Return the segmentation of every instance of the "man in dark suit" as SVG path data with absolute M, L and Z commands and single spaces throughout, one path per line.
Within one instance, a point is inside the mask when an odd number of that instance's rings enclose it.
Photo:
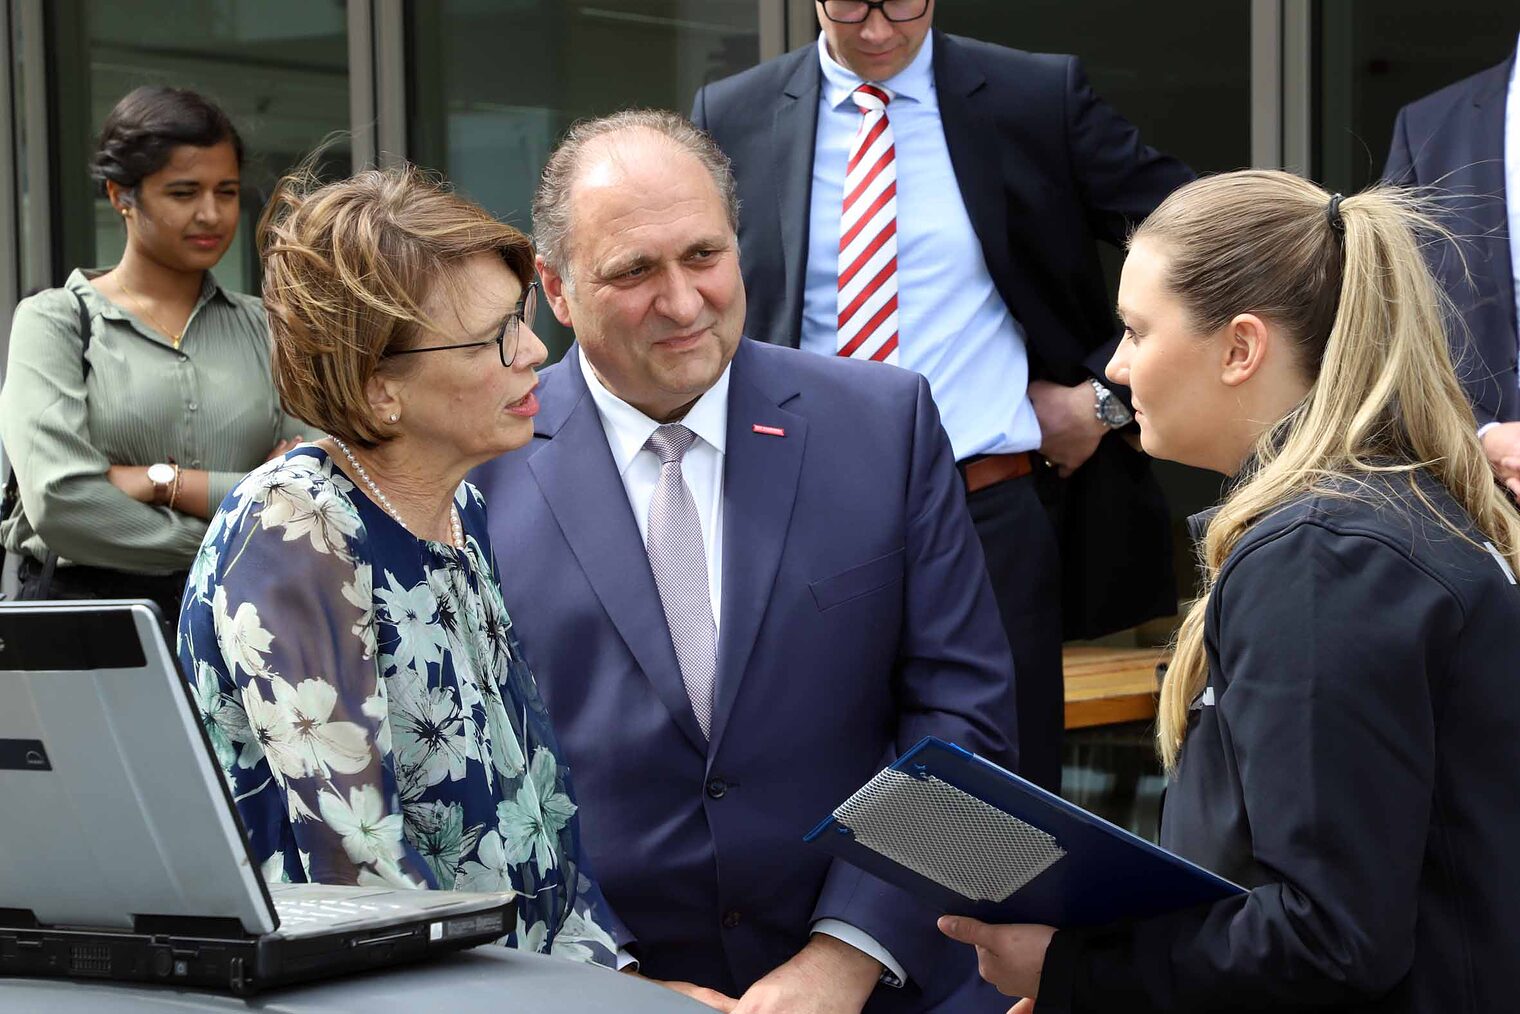
M 1145 458 L 1116 431 L 1130 422 L 1124 391 L 1111 391 L 1101 378 L 1118 337 L 1094 239 L 1121 245 L 1131 227 L 1192 174 L 1184 165 L 1141 144 L 1135 129 L 1094 96 L 1075 58 L 1031 54 L 931 31 L 932 0 L 818 2 L 820 42 L 701 89 L 692 116 L 732 158 L 745 213 L 739 238 L 750 308 L 745 332 L 754 338 L 831 355 L 883 358 L 926 375 L 952 441 L 1016 662 L 1021 774 L 1058 791 L 1063 720 L 1061 637 L 1093 637 L 1175 611 L 1168 511 Z
M 1448 86 L 1399 110 L 1384 177 L 1393 182 L 1433 188 L 1444 195 L 1437 206 L 1446 226 L 1457 238 L 1457 244 L 1439 244 L 1432 258 L 1437 277 L 1459 310 L 1462 324 L 1451 333 L 1454 361 L 1475 413 L 1486 455 L 1514 494 L 1520 497 L 1520 380 L 1516 370 L 1520 339 L 1516 305 L 1520 298 L 1520 85 L 1516 85 L 1516 54 L 1503 63 Z
M 1005 724 L 1012 710 L 1012 664 L 946 437 L 923 378 L 881 365 L 831 360 L 741 339 L 746 302 L 740 273 L 732 176 L 712 140 L 672 113 L 625 113 L 576 127 L 548 164 L 533 212 L 546 300 L 578 340 L 562 362 L 543 371 L 534 441 L 476 472 L 487 501 L 507 599 L 579 787 L 586 848 L 604 891 L 635 936 L 643 973 L 740 996 L 737 1011 L 987 1010 L 1007 1007 L 976 975 L 971 952 L 937 936 L 933 913 L 906 894 L 802 844 L 802 836 L 885 763 L 930 733 L 1007 764 L 1017 760 Z

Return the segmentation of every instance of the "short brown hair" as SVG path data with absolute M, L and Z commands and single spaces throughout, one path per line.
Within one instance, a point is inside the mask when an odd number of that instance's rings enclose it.
M 456 193 L 442 180 L 408 165 L 397 168 L 364 171 L 348 179 L 321 186 L 309 168 L 301 168 L 281 179 L 258 225 L 257 242 L 263 264 L 263 298 L 274 339 L 273 368 L 276 387 L 286 412 L 327 433 L 369 447 L 390 439 L 371 418 L 365 386 L 387 353 L 409 346 L 423 332 L 437 329 L 421 308 L 436 285 L 450 277 L 461 261 L 481 252 L 497 252 L 525 287 L 533 275 L 533 248 L 526 235 Z

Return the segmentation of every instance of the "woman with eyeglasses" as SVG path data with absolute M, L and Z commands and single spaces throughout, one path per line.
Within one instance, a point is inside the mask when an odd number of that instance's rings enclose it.
M 281 181 L 258 228 L 277 388 L 288 411 L 328 437 L 299 446 L 244 478 L 216 515 L 191 573 L 180 624 L 180 659 L 268 880 L 520 892 L 512 943 L 519 948 L 612 965 L 622 931 L 582 866 L 574 795 L 549 720 L 502 599 L 481 496 L 463 478 L 471 468 L 532 439 L 536 372 L 547 352 L 532 328 L 537 297 L 528 238 L 409 167 L 368 173 L 322 187 L 303 172 Z

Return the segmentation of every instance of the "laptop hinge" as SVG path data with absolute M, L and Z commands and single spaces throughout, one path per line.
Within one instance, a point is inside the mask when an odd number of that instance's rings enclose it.
M 41 929 L 40 925 L 32 910 L 26 909 L 0 907 L 0 929 Z
M 224 939 L 240 939 L 252 936 L 244 928 L 239 919 L 227 917 L 164 916 L 156 915 L 134 915 L 133 920 L 134 933 L 150 936 L 202 937 Z

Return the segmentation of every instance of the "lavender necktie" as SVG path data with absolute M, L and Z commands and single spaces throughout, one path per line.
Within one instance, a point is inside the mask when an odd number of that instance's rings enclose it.
M 699 518 L 693 497 L 683 478 L 680 462 L 697 437 L 684 425 L 670 424 L 658 427 L 644 445 L 659 457 L 662 469 L 650 504 L 646 542 L 647 552 L 688 696 L 704 737 L 710 737 L 716 666 L 716 630 Z

